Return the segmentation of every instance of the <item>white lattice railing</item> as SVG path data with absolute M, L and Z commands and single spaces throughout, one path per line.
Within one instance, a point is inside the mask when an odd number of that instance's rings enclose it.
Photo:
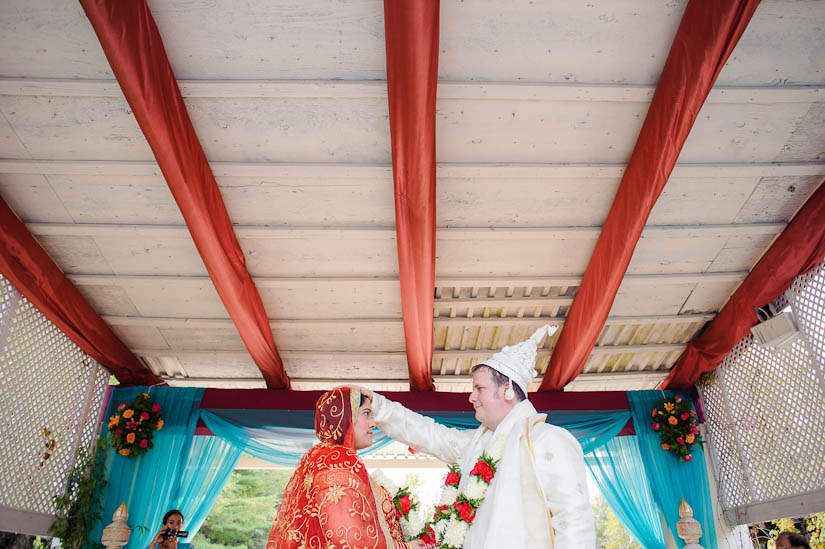
M 53 497 L 63 493 L 73 466 L 77 447 L 90 448 L 98 434 L 99 421 L 109 374 L 48 320 L 0 274 L 0 530 L 33 534 L 46 534 L 55 510 Z
M 730 524 L 743 524 L 789 516 L 797 516 L 825 508 L 825 328 L 825 261 L 811 272 L 796 279 L 790 289 L 778 301 L 780 306 L 789 305 L 799 325 L 800 337 L 789 346 L 779 350 L 763 348 L 750 335 L 739 342 L 715 372 L 714 381 L 698 386 L 706 412 L 709 448 L 719 483 L 720 506 Z

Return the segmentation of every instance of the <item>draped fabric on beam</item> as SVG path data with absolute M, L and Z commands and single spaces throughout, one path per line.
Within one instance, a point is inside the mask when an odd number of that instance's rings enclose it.
M 213 283 L 250 354 L 258 366 L 270 388 L 289 388 L 289 383 L 281 358 L 276 350 L 268 320 L 258 292 L 246 268 L 244 255 L 238 243 L 218 187 L 197 137 L 170 66 L 161 37 L 145 0 L 124 1 L 102 0 L 79 0 L 97 35 L 116 78 L 151 148 L 168 185 L 180 209 Z
M 411 390 L 432 390 L 433 314 L 435 275 L 435 124 L 439 31 L 439 0 L 385 0 L 384 8 L 386 39 L 387 79 L 395 202 L 397 245 L 403 319 Z
M 294 466 L 311 447 L 318 443 L 312 423 L 313 413 L 299 419 L 308 426 L 296 428 L 295 411 L 275 411 L 257 414 L 246 410 L 201 410 L 201 419 L 215 436 L 224 439 L 240 450 L 253 456 L 280 465 Z M 618 435 L 630 418 L 630 410 L 600 411 L 548 411 L 547 422 L 566 428 L 577 438 L 585 453 L 600 447 Z M 462 413 L 445 413 L 432 412 L 423 414 L 443 425 L 460 429 L 476 429 L 479 425 L 472 412 Z M 359 454 L 368 455 L 393 441 L 376 429 L 373 445 Z
M 717 538 L 707 469 L 704 452 L 700 447 L 692 451 L 693 460 L 689 462 L 680 462 L 674 454 L 661 448 L 659 434 L 651 429 L 651 413 L 659 399 L 677 394 L 670 391 L 633 391 L 627 393 L 631 408 L 631 413 L 637 434 L 637 439 L 647 480 L 651 487 L 651 493 L 675 539 L 679 539 L 677 533 L 677 523 L 680 519 L 678 509 L 682 498 L 692 507 L 695 519 L 701 524 L 703 534 L 699 544 L 708 549 L 717 549 Z
M 106 456 L 107 484 L 105 490 L 102 514 L 90 534 L 90 540 L 99 540 L 103 527 L 111 521 L 112 514 L 122 502 L 126 502 L 129 515 L 129 524 L 133 527 L 128 547 L 145 548 L 160 528 L 163 515 L 183 498 L 194 502 L 195 493 L 185 494 L 180 490 L 184 484 L 191 487 L 191 483 L 185 481 L 188 457 L 192 455 L 191 450 L 203 389 L 166 387 L 114 388 L 106 416 L 112 415 L 118 404 L 132 402 L 140 392 L 148 392 L 154 402 L 161 405 L 161 416 L 164 421 L 163 429 L 154 433 L 153 440 L 154 447 L 136 458 L 126 458 L 115 453 L 114 449 L 109 448 Z M 214 465 L 194 455 L 203 469 L 209 469 Z M 136 525 L 144 526 L 148 529 L 142 532 Z
M 667 388 L 686 388 L 695 383 L 702 374 L 710 371 L 720 364 L 735 345 L 748 334 L 749 330 L 758 321 L 753 308 L 762 306 L 774 300 L 791 286 L 795 277 L 806 273 L 817 266 L 825 257 L 825 185 L 819 186 L 760 260 L 720 312 L 701 335 L 692 340 L 663 385 Z
M 747 25 L 760 0 L 723 0 L 708 2 L 694 0 L 688 4 L 679 27 L 635 147 L 550 361 L 540 387 L 542 391 L 560 390 L 581 372 L 603 327 L 649 214 L 669 177 L 695 120 L 718 75 Z
M 0 271 L 46 318 L 52 322 L 88 355 L 111 371 L 123 385 L 145 384 L 156 384 L 162 382 L 146 369 L 110 329 L 34 238 L 4 200 L 0 199 Z
M 617 437 L 610 440 L 603 446 L 585 454 L 585 462 L 600 491 L 619 520 L 637 542 L 645 549 L 664 549 L 665 543 L 657 508 L 645 472 L 638 441 L 638 435 Z

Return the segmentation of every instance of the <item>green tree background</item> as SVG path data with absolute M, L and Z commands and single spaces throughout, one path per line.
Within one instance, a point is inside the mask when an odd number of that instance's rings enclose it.
M 616 516 L 610 508 L 603 496 L 599 493 L 592 498 L 591 505 L 593 509 L 597 541 L 596 547 L 603 549 L 643 549 L 623 527 Z
M 267 539 L 281 501 L 286 484 L 292 474 L 292 470 L 236 470 L 231 475 L 204 524 L 192 542 L 196 549 L 222 549 L 226 548 L 257 549 L 265 547 Z

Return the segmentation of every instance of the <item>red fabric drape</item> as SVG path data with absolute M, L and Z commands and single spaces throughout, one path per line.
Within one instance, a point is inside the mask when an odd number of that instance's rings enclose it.
M 2 198 L 0 199 L 0 272 L 43 314 L 87 354 L 106 367 L 125 385 L 152 385 L 162 382 L 148 371 L 115 335 L 38 243 Z
M 151 148 L 170 189 L 179 207 L 214 285 L 250 354 L 258 366 L 270 388 L 289 388 L 289 381 L 274 343 L 266 314 L 258 292 L 246 268 L 244 255 L 238 243 L 218 187 L 194 130 L 171 68 L 159 33 L 145 0 L 79 0 L 93 26 L 116 78 Z
M 734 346 L 748 333 L 750 328 L 758 322 L 753 307 L 760 307 L 775 299 L 791 286 L 795 277 L 806 273 L 817 266 L 825 257 L 825 185 L 820 185 L 760 260 L 720 312 L 700 336 L 692 340 L 664 383 L 663 388 L 686 388 L 694 384 L 703 373 L 711 371 L 722 362 Z
M 439 31 L 439 0 L 385 0 L 384 6 L 386 35 L 387 79 L 395 200 L 397 243 L 402 306 L 411 390 L 432 390 L 433 310 L 435 271 L 435 124 Z
M 712 2 L 693 0 L 687 6 L 631 157 L 541 384 L 540 390 L 560 390 L 581 372 L 602 329 L 650 212 L 668 179 L 695 120 L 718 75 L 754 13 L 760 0 L 720 0 Z

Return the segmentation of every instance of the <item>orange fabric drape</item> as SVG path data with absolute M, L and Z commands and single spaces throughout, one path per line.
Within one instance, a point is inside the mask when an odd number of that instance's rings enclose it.
M 711 371 L 722 362 L 734 346 L 749 333 L 749 329 L 758 322 L 753 307 L 760 307 L 774 300 L 791 286 L 795 277 L 806 273 L 817 266 L 825 257 L 825 185 L 820 185 L 781 234 L 762 257 L 728 302 L 700 336 L 692 340 L 664 383 L 663 388 L 677 389 L 686 388 L 694 384 L 703 373 Z
M 98 37 L 111 67 L 130 106 L 151 148 L 169 187 L 179 207 L 214 285 L 250 354 L 258 366 L 270 388 L 289 388 L 289 381 L 273 340 L 266 313 L 257 290 L 246 268 L 245 258 L 237 240 L 219 190 L 189 117 L 166 54 L 161 37 L 145 0 L 79 0 Z
M 86 353 L 113 373 L 122 385 L 154 385 L 162 382 L 145 368 L 104 322 L 34 238 L 4 200 L 0 197 L 0 272 L 49 320 L 53 323 Z
M 560 390 L 581 372 L 602 329 L 650 212 L 668 179 L 697 116 L 711 88 L 750 20 L 760 0 L 720 0 L 711 2 L 692 0 L 685 11 L 633 152 L 541 384 L 540 390 Z
M 437 83 L 439 31 L 439 0 L 385 0 L 384 6 L 386 37 L 387 79 L 395 200 L 397 244 L 403 318 L 411 390 L 432 390 L 433 310 L 435 275 L 435 179 L 436 175 L 435 152 L 435 118 Z

